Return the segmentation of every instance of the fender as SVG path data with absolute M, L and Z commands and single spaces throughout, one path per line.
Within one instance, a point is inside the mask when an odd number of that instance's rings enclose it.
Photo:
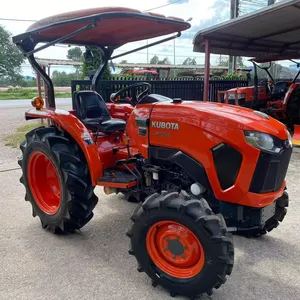
M 126 121 L 134 109 L 134 108 L 132 105 L 128 104 L 122 104 L 106 103 L 106 105 L 112 117 L 113 118 L 122 119 Z
M 69 112 L 64 110 L 45 108 L 38 110 L 34 109 L 28 110 L 25 114 L 25 118 L 26 120 L 42 118 L 40 119 L 49 119 L 58 125 L 71 135 L 75 141 L 76 141 L 83 152 L 87 161 L 91 177 L 92 184 L 97 186 L 97 179 L 102 177 L 102 166 L 101 159 L 97 150 L 97 147 L 92 138 L 89 132 L 82 122 L 75 116 Z

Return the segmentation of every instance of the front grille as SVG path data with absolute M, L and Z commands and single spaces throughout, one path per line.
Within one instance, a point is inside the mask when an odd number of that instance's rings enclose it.
M 224 190 L 232 186 L 235 182 L 241 166 L 242 158 L 241 153 L 229 145 L 225 144 L 220 144 L 213 149 L 213 157 L 216 170 L 219 181 L 222 188 Z
M 285 147 L 280 154 L 274 154 L 263 152 L 262 151 L 260 155 L 258 161 L 250 187 L 250 192 L 257 193 L 264 193 L 273 192 L 279 190 L 281 187 L 285 178 L 292 153 L 292 148 L 288 147 L 288 148 Z

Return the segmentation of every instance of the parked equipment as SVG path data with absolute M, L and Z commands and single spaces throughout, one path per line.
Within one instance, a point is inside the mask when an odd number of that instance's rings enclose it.
M 234 250 L 231 231 L 252 236 L 263 235 L 277 227 L 284 218 L 289 200 L 286 188 L 285 177 L 292 152 L 291 137 L 283 124 L 263 113 L 224 104 L 190 101 L 183 101 L 151 93 L 151 85 L 143 83 L 126 87 L 132 90 L 132 110 L 126 121 L 112 117 L 101 95 L 93 90 L 76 92 L 73 101 L 73 111 L 56 110 L 52 81 L 34 59 L 34 53 L 57 43 L 87 46 L 87 58 L 90 45 L 98 47 L 102 57 L 102 63 L 92 80 L 94 89 L 107 63 L 115 49 L 126 43 L 179 32 L 176 36 L 166 38 L 149 46 L 175 38 L 191 26 L 183 20 L 124 8 L 100 8 L 67 13 L 41 20 L 34 24 L 24 33 L 12 38 L 35 69 L 41 74 L 49 90 L 45 107 L 43 99 L 37 98 L 33 101 L 33 108 L 25 112 L 26 119 L 48 119 L 50 126 L 35 129 L 26 135 L 26 140 L 21 144 L 22 156 L 19 161 L 23 173 L 21 179 L 26 189 L 25 199 L 31 203 L 34 216 L 39 216 L 43 228 L 48 228 L 55 233 L 63 232 L 68 233 L 81 228 L 91 220 L 98 198 L 94 192 L 95 185 L 103 186 L 106 194 L 123 193 L 128 200 L 141 201 L 131 216 L 132 225 L 127 232 L 131 244 L 129 254 L 134 255 L 138 262 L 138 270 L 147 274 L 152 280 L 153 286 L 160 284 L 173 295 L 180 294 L 193 298 L 202 293 L 211 294 L 213 289 L 221 286 L 232 271 L 234 260 Z M 112 101 L 117 101 L 118 92 L 110 97 Z M 143 93 L 136 92 L 143 86 Z M 46 44 L 36 48 L 38 43 Z
M 193 41 L 195 52 L 205 52 L 205 63 L 206 67 L 204 85 L 204 99 L 209 100 L 209 76 L 210 54 L 226 55 L 252 58 L 256 71 L 257 63 L 291 59 L 300 60 L 300 51 L 299 34 L 300 22 L 298 10 L 294 8 L 300 8 L 300 0 L 292 0 L 288 1 L 279 1 L 275 4 L 269 6 L 208 28 L 203 29 L 196 34 Z M 236 98 L 231 100 L 236 104 L 243 103 L 246 107 L 251 104 L 252 108 L 261 109 L 276 118 L 285 123 L 293 136 L 295 145 L 296 140 L 300 134 L 299 117 L 299 108 L 298 85 L 294 80 L 290 86 L 285 86 L 285 83 L 280 82 L 275 85 L 273 91 L 267 92 L 265 88 L 255 83 L 255 88 L 251 87 L 241 90 L 237 89 Z M 249 101 L 249 96 L 254 98 Z M 242 97 L 246 94 L 245 99 Z M 281 21 L 285 19 L 284 23 Z
M 300 84 L 297 80 L 300 73 L 300 69 L 292 81 L 275 81 L 269 71 L 272 62 L 275 58 L 264 58 L 262 59 L 251 59 L 254 66 L 254 86 L 236 88 L 223 92 L 219 92 L 218 102 L 223 102 L 248 107 L 257 110 L 262 111 L 286 124 L 291 131 L 294 131 L 294 125 L 300 125 Z M 257 68 L 264 70 L 267 74 L 269 78 L 266 82 L 258 82 Z M 258 63 L 269 63 L 269 65 L 265 67 L 258 66 Z M 295 63 L 299 69 L 300 64 L 294 61 L 291 56 L 290 61 Z M 223 101 L 220 96 L 224 94 Z

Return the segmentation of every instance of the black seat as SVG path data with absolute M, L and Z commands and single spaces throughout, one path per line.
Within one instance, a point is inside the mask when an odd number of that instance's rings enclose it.
M 288 91 L 288 86 L 289 88 L 288 82 L 281 81 L 277 81 L 279 82 L 276 82 L 273 88 L 271 95 L 272 100 L 283 100 L 287 91 Z
M 76 110 L 77 116 L 83 123 L 87 128 L 95 132 L 99 129 L 99 131 L 108 134 L 117 131 L 124 131 L 126 126 L 126 122 L 122 120 L 118 119 L 111 118 L 109 111 L 102 97 L 98 93 L 94 91 L 87 90 L 85 91 L 74 92 L 74 109 Z M 102 123 L 99 128 L 99 123 L 102 118 Z

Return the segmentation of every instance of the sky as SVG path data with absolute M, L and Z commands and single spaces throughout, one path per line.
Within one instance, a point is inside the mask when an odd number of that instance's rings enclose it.
M 195 58 L 198 64 L 204 64 L 204 54 L 200 53 L 193 53 L 193 48 L 192 41 L 195 34 L 200 29 L 229 19 L 229 0 L 182 0 L 175 3 L 175 0 L 154 0 L 150 1 L 134 0 L 127 0 L 124 6 L 124 0 L 109 0 L 109 6 L 117 6 L 133 8 L 143 11 L 162 6 L 162 7 L 151 11 L 169 16 L 174 16 L 182 18 L 186 20 L 192 18 L 191 22 L 192 27 L 181 35 L 175 42 L 176 64 L 180 64 L 188 57 Z M 65 12 L 108 5 L 101 5 L 99 0 L 80 1 L 68 0 L 61 1 L 55 0 L 50 1 L 30 0 L 5 1 L 5 9 L 0 11 L 0 18 L 15 19 L 38 20 L 53 15 Z M 174 42 L 170 41 L 160 45 L 149 48 L 148 55 L 149 61 L 155 54 L 161 59 L 168 57 L 171 62 L 174 63 Z M 40 58 L 47 58 L 66 59 L 67 52 L 69 48 L 66 46 L 51 47 L 38 53 L 36 56 Z M 0 24 L 6 28 L 13 35 L 19 34 L 25 31 L 33 22 L 26 22 L 4 21 L 0 20 Z M 143 50 L 138 53 L 132 54 L 116 60 L 115 63 L 125 58 L 128 62 L 147 63 L 147 51 Z M 129 50 L 146 44 L 146 40 L 141 42 L 131 43 L 121 47 L 116 54 L 120 54 L 123 51 Z M 33 75 L 30 66 L 24 66 L 23 71 L 23 75 Z M 70 68 L 62 67 L 58 67 L 55 69 L 70 71 Z M 215 63 L 213 58 L 212 63 Z M 167 6 L 163 5 L 170 4 Z
M 173 0 L 153 0 L 149 1 L 135 0 L 127 0 L 125 5 L 125 0 L 109 0 L 109 6 L 117 6 L 133 8 L 143 11 L 162 6 L 162 7 L 151 11 L 169 16 L 174 16 L 182 18 L 186 20 L 192 17 L 191 25 L 193 26 L 188 30 L 183 32 L 182 36 L 175 41 L 175 48 L 176 54 L 175 63 L 180 64 L 188 57 L 195 58 L 198 64 L 204 64 L 204 54 L 200 53 L 194 53 L 192 41 L 196 32 L 203 28 L 225 21 L 229 19 L 229 0 L 183 0 L 179 1 Z M 13 1 L 5 1 L 5 9 L 0 11 L 0 18 L 5 18 L 33 20 L 38 20 L 53 15 L 74 10 L 77 10 L 102 6 L 99 0 L 80 1 L 68 0 L 61 1 L 55 0 L 50 1 L 30 0 L 15 0 Z M 174 63 L 174 42 L 170 41 L 148 49 L 148 59 L 150 60 L 155 54 L 161 59 L 168 57 L 171 62 Z M 67 52 L 69 48 L 66 46 L 55 46 L 39 52 L 36 56 L 40 58 L 47 58 L 66 59 Z M 3 21 L 0 20 L 0 24 L 14 35 L 24 32 L 33 22 L 25 22 Z M 138 53 L 128 55 L 116 60 L 115 63 L 125 58 L 128 62 L 147 63 L 147 51 L 143 50 Z M 122 46 L 115 54 L 119 54 L 123 51 L 129 50 L 146 44 L 146 40 Z M 23 67 L 23 75 L 33 75 L 30 67 Z M 212 65 L 216 62 L 217 57 L 212 57 Z M 62 67 L 58 67 L 57 70 L 62 70 Z M 64 66 L 63 70 L 68 70 Z M 170 4 L 167 6 L 163 5 Z

